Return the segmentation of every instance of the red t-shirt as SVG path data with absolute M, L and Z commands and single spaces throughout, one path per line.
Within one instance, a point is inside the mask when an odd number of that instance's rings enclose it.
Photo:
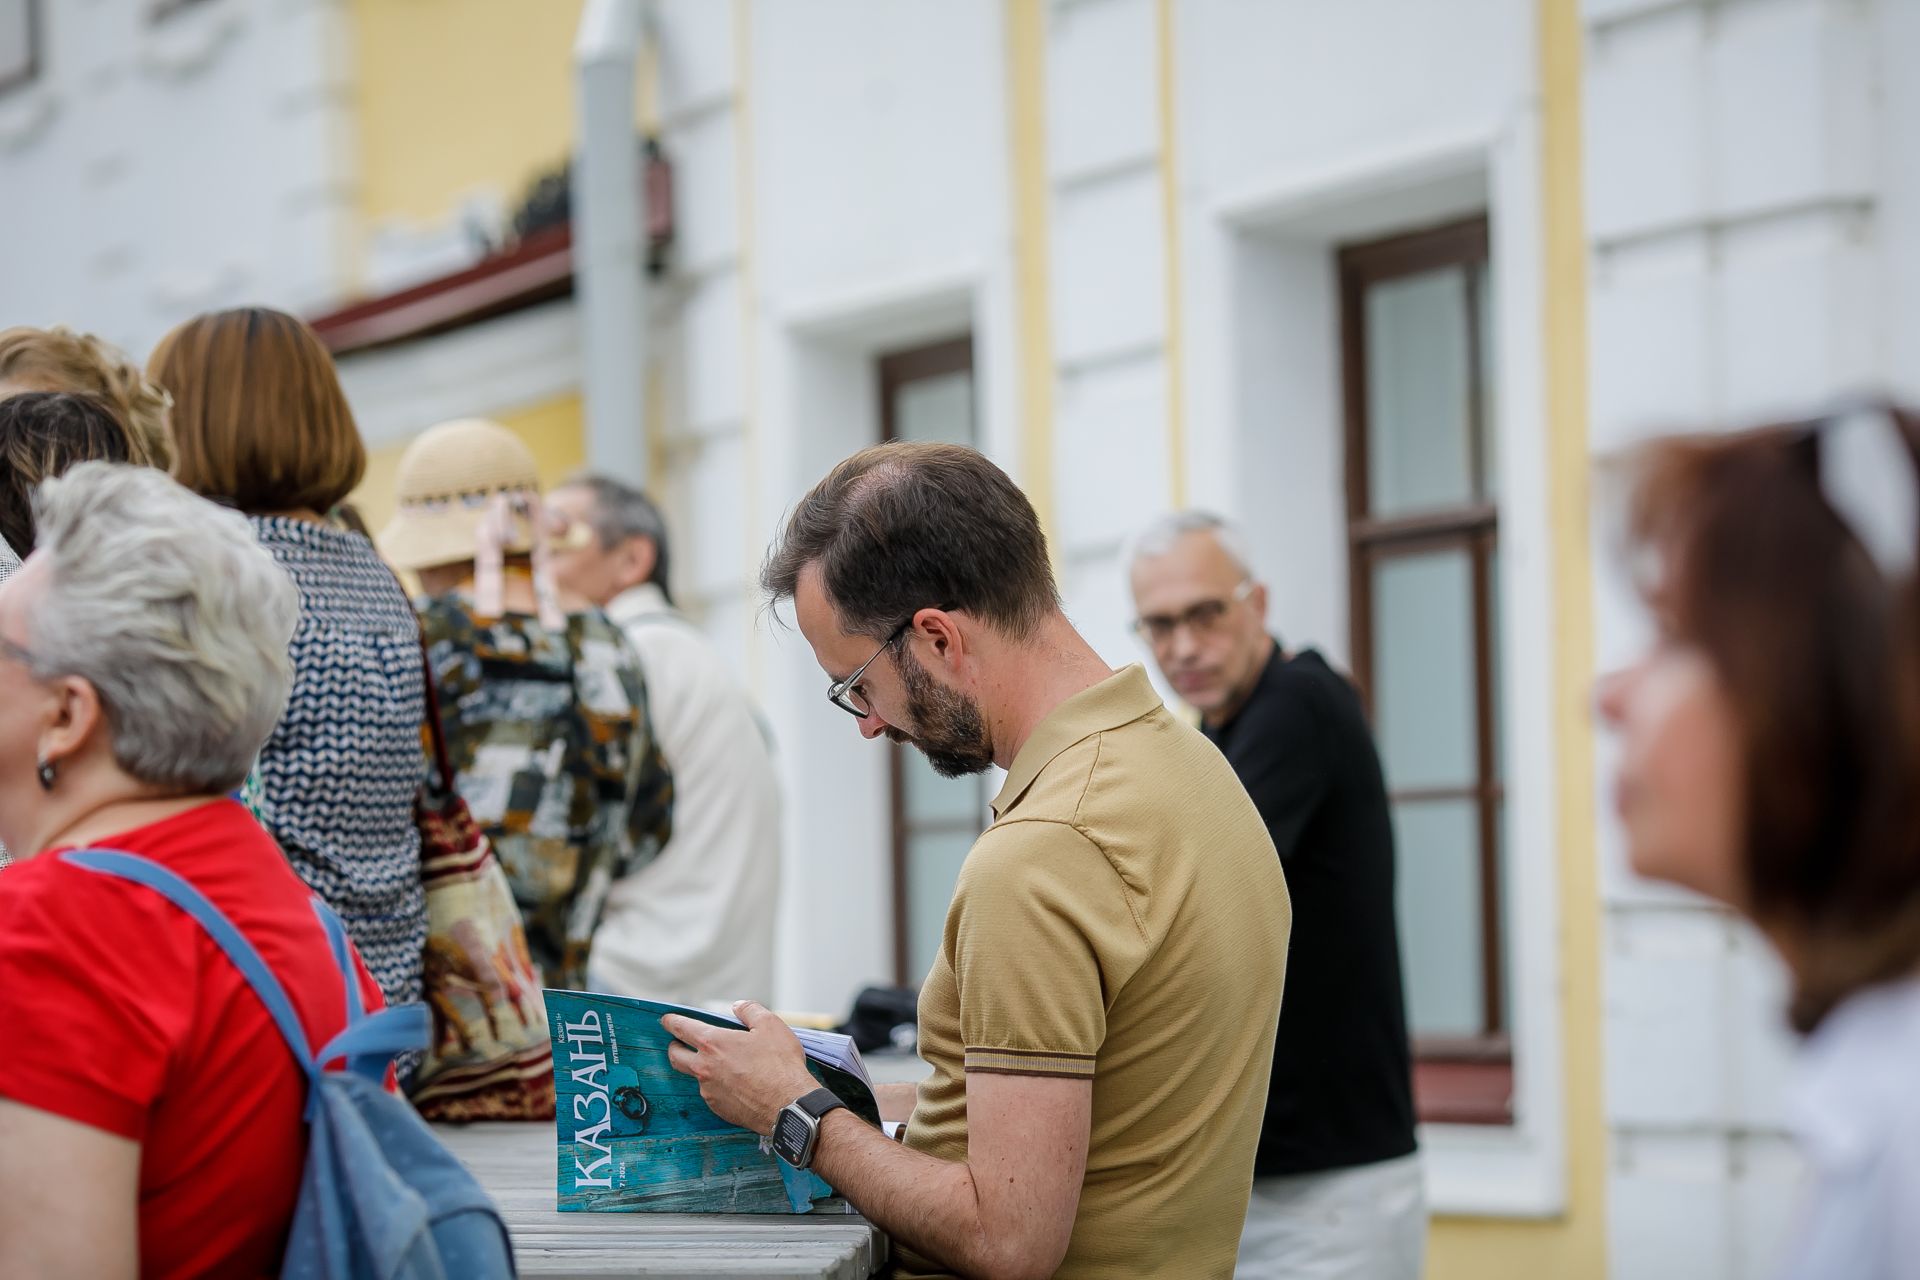
M 142 1276 L 277 1274 L 301 1178 L 306 1148 L 305 1077 L 259 998 L 200 925 L 150 888 L 67 864 L 50 851 L 0 870 L 0 1096 L 140 1142 L 139 1247 Z M 312 1045 L 318 1048 L 345 1024 L 345 991 L 309 892 L 270 837 L 239 804 L 223 799 L 93 845 L 143 855 L 182 876 L 216 905 L 249 940 L 289 994 Z M 364 1006 L 380 1008 L 379 987 L 360 965 Z

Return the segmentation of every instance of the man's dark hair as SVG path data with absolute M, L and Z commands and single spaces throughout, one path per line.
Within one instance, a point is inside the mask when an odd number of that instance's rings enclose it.
M 670 555 L 669 538 L 664 518 L 656 505 L 642 492 L 613 478 L 595 474 L 585 474 L 569 479 L 563 487 L 584 489 L 592 497 L 593 512 L 589 522 L 602 548 L 610 550 L 631 537 L 646 537 L 654 543 L 655 563 L 647 581 L 658 587 L 669 604 L 673 603 L 670 585 Z
M 35 547 L 36 536 L 31 497 L 42 480 L 63 474 L 78 462 L 94 460 L 125 462 L 129 460 L 129 427 L 102 401 L 68 393 L 30 392 L 0 399 L 0 534 L 23 560 Z
M 837 464 L 797 505 L 763 566 L 761 582 L 771 604 L 793 597 L 805 566 L 819 562 L 826 592 L 847 632 L 883 639 L 920 609 L 930 607 L 969 612 L 1017 638 L 1027 638 L 1060 603 L 1041 526 L 1031 503 L 1007 475 L 979 452 L 957 445 L 894 442 L 866 449 Z

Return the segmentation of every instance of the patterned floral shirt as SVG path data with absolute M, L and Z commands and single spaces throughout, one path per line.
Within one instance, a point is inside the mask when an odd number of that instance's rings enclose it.
M 591 940 L 612 882 L 653 860 L 671 832 L 672 780 L 649 722 L 646 685 L 637 655 L 619 628 L 597 609 L 568 615 L 564 631 L 549 631 L 533 616 L 509 612 L 500 618 L 478 619 L 464 596 L 444 595 L 420 603 L 457 788 L 499 855 L 523 914 L 530 951 L 550 987 L 582 989 Z

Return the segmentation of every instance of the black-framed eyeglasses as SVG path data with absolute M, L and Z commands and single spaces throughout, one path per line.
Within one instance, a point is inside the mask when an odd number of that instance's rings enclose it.
M 1156 647 L 1169 643 L 1179 629 L 1185 628 L 1198 638 L 1212 633 L 1226 617 L 1231 607 L 1245 600 L 1253 591 L 1255 585 L 1251 578 L 1243 579 L 1227 597 L 1199 601 L 1177 615 L 1152 615 L 1136 618 L 1131 625 L 1137 636 Z
M 866 662 L 846 678 L 832 683 L 828 690 L 829 700 L 836 706 L 859 719 L 864 719 L 872 714 L 871 707 L 863 696 L 855 691 L 866 670 L 908 630 L 913 620 L 911 616 L 895 628 L 885 641 Z

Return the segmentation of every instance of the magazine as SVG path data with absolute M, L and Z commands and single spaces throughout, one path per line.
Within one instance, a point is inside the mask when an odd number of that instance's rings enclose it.
M 556 1104 L 557 1194 L 559 1210 L 726 1213 L 804 1213 L 833 1196 L 832 1188 L 811 1172 L 795 1170 L 768 1151 L 758 1135 L 718 1118 L 701 1098 L 697 1081 L 673 1069 L 666 1052 L 674 1040 L 659 1023 L 664 1014 L 679 1014 L 725 1028 L 743 1025 L 729 1016 L 670 1003 L 549 988 L 543 992 L 551 1035 Z M 812 1073 L 857 1115 L 878 1126 L 879 1113 L 872 1082 L 849 1036 L 797 1028 Z

